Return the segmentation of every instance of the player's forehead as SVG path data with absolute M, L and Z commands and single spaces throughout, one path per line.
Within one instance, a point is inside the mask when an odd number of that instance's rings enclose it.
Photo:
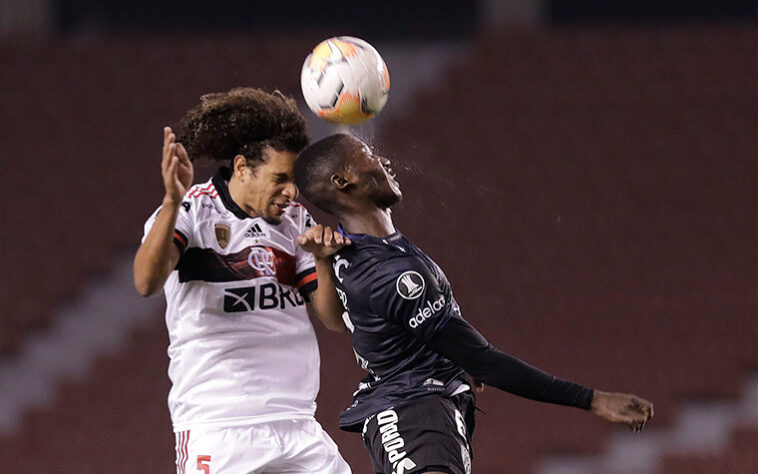
M 353 137 L 348 137 L 350 153 L 351 157 L 362 158 L 369 158 L 369 159 L 373 157 L 373 148 L 361 140 L 357 138 Z
M 294 165 L 297 154 L 287 150 L 278 151 L 270 147 L 266 147 L 263 152 L 263 161 L 258 166 L 256 171 L 271 175 L 285 174 L 291 177 L 294 173 Z

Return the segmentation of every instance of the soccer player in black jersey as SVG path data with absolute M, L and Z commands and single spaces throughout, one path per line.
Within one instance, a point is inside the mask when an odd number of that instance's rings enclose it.
M 389 209 L 403 197 L 387 158 L 375 155 L 366 144 L 349 135 L 330 136 L 306 148 L 295 163 L 295 180 L 301 192 L 313 204 L 338 218 L 342 227 L 336 232 L 318 225 L 297 238 L 306 251 L 334 250 L 333 267 L 338 294 L 345 308 L 353 346 L 358 362 L 369 373 L 356 390 L 353 404 L 340 415 L 341 429 L 361 432 L 376 473 L 469 473 L 471 469 L 471 437 L 474 425 L 473 397 L 466 373 L 477 381 L 529 399 L 586 409 L 612 422 L 622 422 L 639 432 L 653 413 L 652 403 L 634 395 L 604 392 L 554 377 L 496 349 L 463 318 L 448 281 L 440 267 L 394 227 Z

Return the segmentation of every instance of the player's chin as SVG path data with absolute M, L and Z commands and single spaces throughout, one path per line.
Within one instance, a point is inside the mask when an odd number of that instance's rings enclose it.
M 389 208 L 398 203 L 402 200 L 402 193 L 398 191 L 391 194 L 384 196 L 376 201 L 376 205 L 381 208 L 385 209 Z
M 265 221 L 270 224 L 278 224 L 282 222 L 282 218 L 286 211 L 286 206 L 281 206 L 273 204 L 269 207 L 267 215 L 262 216 Z
M 282 212 L 278 214 L 269 214 L 261 217 L 269 224 L 276 225 L 281 224 L 282 220 L 283 212 Z
M 400 185 L 396 185 L 391 187 L 392 198 L 391 199 L 393 204 L 399 203 L 402 199 L 403 198 L 403 194 L 399 186 Z

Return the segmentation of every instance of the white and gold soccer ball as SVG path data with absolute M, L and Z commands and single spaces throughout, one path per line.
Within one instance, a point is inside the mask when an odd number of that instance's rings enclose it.
M 367 121 L 379 113 L 387 102 L 390 85 L 389 73 L 385 63 L 377 51 L 368 43 L 358 38 L 347 36 L 331 37 L 319 43 L 307 57 L 301 71 L 301 87 L 306 103 L 313 112 L 327 122 L 345 124 L 357 124 Z

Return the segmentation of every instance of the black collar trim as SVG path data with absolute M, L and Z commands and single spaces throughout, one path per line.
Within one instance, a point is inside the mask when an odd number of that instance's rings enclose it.
M 213 177 L 212 182 L 217 191 L 222 202 L 227 209 L 239 219 L 248 219 L 252 217 L 244 212 L 233 200 L 230 195 L 227 182 L 232 178 L 232 170 L 226 167 L 221 167 Z

